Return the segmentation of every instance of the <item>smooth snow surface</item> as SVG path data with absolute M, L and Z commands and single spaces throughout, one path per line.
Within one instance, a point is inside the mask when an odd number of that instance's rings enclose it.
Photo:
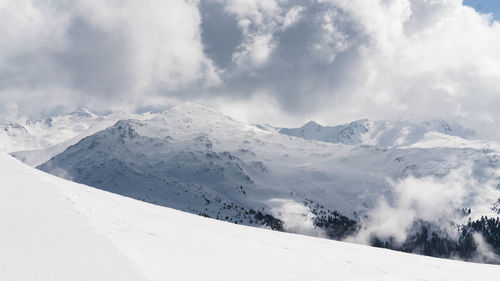
M 500 266 L 468 263 L 407 254 L 388 250 L 254 228 L 232 224 L 189 214 L 163 207 L 152 205 L 60 179 L 29 167 L 5 154 L 0 154 L 0 280 L 218 280 L 388 280 L 483 280 L 497 280 L 500 275 Z
M 0 153 L 0 280 L 8 281 L 13 280 L 146 280 L 130 261 L 118 250 L 111 241 L 96 229 L 84 215 L 76 210 L 75 204 L 64 192 L 64 187 L 71 188 L 72 184 L 66 183 L 22 165 L 11 157 Z

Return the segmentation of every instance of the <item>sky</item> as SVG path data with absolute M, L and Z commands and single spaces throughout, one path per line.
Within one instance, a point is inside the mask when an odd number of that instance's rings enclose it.
M 495 0 L 464 0 L 463 2 L 464 4 L 472 7 L 479 12 L 487 14 L 491 13 L 495 19 L 495 20 L 499 20 L 500 18 L 500 2 Z
M 109 0 L 0 0 L 0 121 L 15 120 L 22 117 L 37 118 L 50 114 L 70 111 L 81 105 L 97 112 L 120 110 L 138 112 L 163 110 L 183 101 L 195 102 L 214 108 L 242 121 L 272 124 L 278 126 L 298 126 L 310 119 L 323 124 L 337 124 L 363 118 L 392 120 L 401 119 L 421 120 L 441 118 L 493 133 L 500 118 L 500 26 L 495 19 L 499 4 L 488 4 L 496 1 L 458 0 L 171 0 L 118 1 Z

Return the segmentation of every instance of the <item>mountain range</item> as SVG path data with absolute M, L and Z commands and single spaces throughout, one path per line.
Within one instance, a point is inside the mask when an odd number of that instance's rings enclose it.
M 3 125 L 2 143 L 13 156 L 43 171 L 80 183 L 147 202 L 229 222 L 327 238 L 340 239 L 416 253 L 445 257 L 458 256 L 468 260 L 497 263 L 500 246 L 497 239 L 500 223 L 487 219 L 497 217 L 500 199 L 499 147 L 496 142 L 479 139 L 472 130 L 440 120 L 419 123 L 359 120 L 345 125 L 325 127 L 311 121 L 300 128 L 289 129 L 247 124 L 200 105 L 185 102 L 162 113 L 133 114 L 117 113 L 101 117 L 86 110 L 43 120 Z

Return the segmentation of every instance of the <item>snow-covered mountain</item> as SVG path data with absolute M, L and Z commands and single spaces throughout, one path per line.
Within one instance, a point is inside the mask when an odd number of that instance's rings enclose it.
M 497 186 L 500 181 L 500 149 L 496 143 L 462 138 L 455 135 L 427 129 L 424 137 L 414 141 L 383 147 L 364 145 L 344 145 L 303 139 L 242 123 L 208 108 L 193 104 L 183 104 L 150 118 L 121 120 L 112 126 L 82 139 L 40 166 L 41 170 L 98 188 L 152 203 L 236 223 L 257 226 L 265 225 L 273 229 L 338 239 L 350 236 L 351 240 L 414 252 L 444 256 L 459 255 L 472 259 L 480 247 L 476 240 L 467 252 L 461 253 L 460 247 L 478 231 L 475 226 L 466 227 L 468 221 L 475 222 L 485 216 L 494 217 L 498 215 L 496 205 L 500 196 Z M 426 248 L 436 233 L 444 233 L 444 239 L 432 243 L 449 245 L 432 253 Z M 375 227 L 378 221 L 388 221 L 384 216 L 397 214 L 399 220 L 385 230 Z M 498 252 L 500 248 L 487 239 L 485 245 L 491 245 Z M 364 131 L 357 124 L 352 131 Z M 490 262 L 497 262 L 497 258 L 484 258 Z M 495 229 L 485 235 L 496 235 Z M 414 236 L 428 233 L 429 237 Z
M 101 119 L 101 118 L 84 108 L 81 108 L 71 113 L 55 116 L 42 120 L 33 121 L 31 120 L 23 120 L 13 123 L 0 125 L 0 150 L 10 152 L 24 150 L 43 149 L 70 139 L 76 136 L 90 127 Z
M 71 145 L 76 143 L 85 137 L 108 127 L 120 120 L 132 118 L 141 120 L 151 118 L 151 114 L 147 113 L 141 115 L 118 112 L 103 116 L 96 115 L 85 108 L 80 108 L 75 111 L 68 114 L 58 115 L 42 120 L 21 120 L 17 122 L 8 124 L 0 124 L 0 151 L 8 152 L 32 166 L 37 166 L 45 162 L 55 155 L 62 152 Z
M 39 280 L 43 281 L 70 280 L 219 280 L 330 280 L 334 279 L 351 280 L 431 280 L 435 281 L 444 280 L 497 280 L 500 273 L 500 267 L 496 266 L 439 259 L 346 243 L 247 227 L 205 218 L 145 203 L 64 180 L 33 169 L 5 154 L 0 153 L 0 222 L 2 226 L 0 233 L 0 275 L 2 280 Z
M 322 126 L 312 120 L 299 128 L 275 128 L 279 132 L 288 135 L 306 139 L 334 143 L 338 143 L 350 145 L 372 145 L 381 147 L 404 146 L 408 146 L 423 140 L 430 134 L 439 134 L 443 137 L 451 136 L 466 139 L 474 139 L 476 134 L 473 130 L 468 129 L 456 124 L 451 124 L 439 119 L 419 123 L 415 123 L 408 121 L 397 121 L 393 122 L 385 121 L 371 121 L 366 119 L 362 119 L 347 124 L 335 126 Z

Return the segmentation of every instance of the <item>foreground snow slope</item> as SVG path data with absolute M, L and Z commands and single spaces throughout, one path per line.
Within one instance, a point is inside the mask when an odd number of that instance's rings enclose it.
M 3 280 L 274 280 L 497 280 L 500 273 L 500 266 L 467 263 L 407 254 L 381 249 L 231 224 L 145 203 L 70 182 L 33 169 L 5 154 L 0 155 L 0 275 Z
M 72 188 L 68 184 L 26 167 L 11 157 L 0 153 L 0 279 L 5 281 L 18 280 L 145 280 L 134 266 L 117 248 L 112 242 L 97 230 L 83 214 L 78 212 L 70 199 L 63 191 L 65 186 Z

